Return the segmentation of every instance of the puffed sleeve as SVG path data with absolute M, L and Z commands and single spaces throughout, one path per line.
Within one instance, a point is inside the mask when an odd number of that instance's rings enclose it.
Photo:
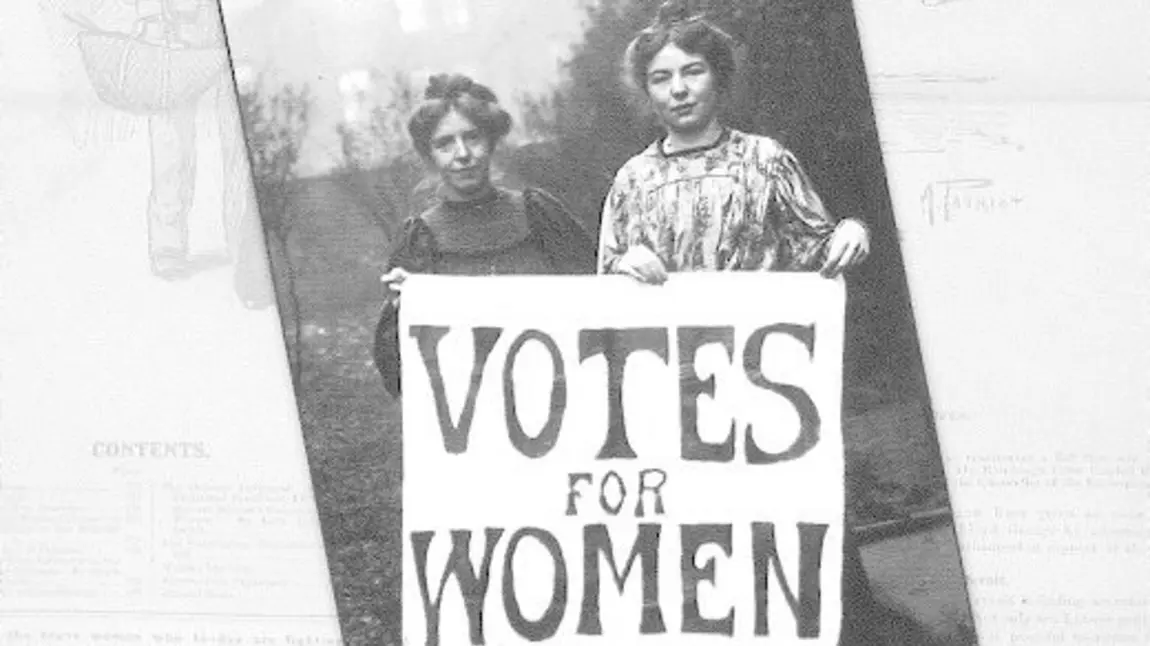
M 588 274 L 595 273 L 595 246 L 593 237 L 580 222 L 576 219 L 559 199 L 538 188 L 531 188 L 524 191 L 528 216 L 532 230 L 538 234 L 555 271 L 562 274 Z
M 628 223 L 628 211 L 626 207 L 629 193 L 625 166 L 617 174 L 605 198 L 602 212 L 598 245 L 598 273 L 603 274 L 613 273 L 617 263 L 627 250 L 626 232 Z
M 814 271 L 819 269 L 824 261 L 828 242 L 837 224 L 837 220 L 828 212 L 798 160 L 790 151 L 782 149 L 762 162 L 766 186 L 766 198 L 763 202 L 766 212 L 762 215 L 768 220 L 762 223 L 777 232 L 779 245 L 778 270 L 791 271 Z
M 411 217 L 404 222 L 396 245 L 394 245 L 388 259 L 387 270 L 401 268 L 413 273 L 426 273 L 431 271 L 437 256 L 437 250 L 433 234 L 422 217 Z
M 373 351 L 373 358 L 386 390 L 394 397 L 401 395 L 401 372 L 400 365 L 398 304 L 390 299 L 384 303 L 376 327 Z M 415 273 L 432 271 L 435 261 L 436 251 L 435 242 L 430 230 L 422 219 L 415 217 L 405 222 L 398 240 L 391 253 L 387 265 L 388 271 L 397 267 Z

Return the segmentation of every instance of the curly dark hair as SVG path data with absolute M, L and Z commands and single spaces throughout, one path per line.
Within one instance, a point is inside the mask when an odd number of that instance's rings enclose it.
M 624 78 L 627 83 L 644 94 L 648 93 L 646 78 L 650 62 L 666 45 L 673 44 L 688 53 L 701 56 L 705 59 L 715 75 L 719 92 L 724 94 L 730 87 L 736 72 L 735 41 L 730 35 L 698 13 L 692 13 L 689 0 L 668 0 L 660 6 L 655 20 L 631 41 L 624 54 Z
M 491 89 L 462 74 L 438 74 L 430 78 L 423 102 L 409 119 L 408 132 L 417 151 L 426 158 L 430 153 L 430 138 L 443 117 L 454 109 L 474 123 L 487 137 L 489 143 L 492 147 L 510 132 L 512 120 L 510 114 L 499 105 L 497 97 Z

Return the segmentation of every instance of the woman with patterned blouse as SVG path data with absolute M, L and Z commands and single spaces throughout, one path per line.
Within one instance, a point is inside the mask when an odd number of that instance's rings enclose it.
M 666 135 L 623 164 L 605 200 L 600 233 L 598 273 L 624 273 L 646 283 L 663 283 L 671 271 L 818 271 L 830 278 L 866 259 L 869 249 L 868 230 L 858 219 L 836 220 L 826 209 L 794 155 L 775 140 L 725 127 L 718 120 L 719 103 L 734 76 L 735 62 L 731 37 L 703 18 L 687 14 L 682 3 L 665 2 L 655 22 L 632 41 L 624 57 L 628 80 L 645 95 L 665 127 Z M 858 548 L 848 533 L 845 539 L 843 567 L 843 617 L 840 644 L 847 646 L 905 642 L 909 629 L 905 620 L 878 605 L 872 595 Z
M 663 282 L 667 272 L 742 270 L 820 271 L 829 278 L 864 260 L 870 247 L 867 229 L 858 219 L 837 220 L 829 214 L 794 155 L 773 139 L 724 127 L 718 119 L 718 105 L 734 74 L 735 62 L 729 36 L 700 17 L 673 16 L 679 8 L 666 4 L 654 24 L 634 38 L 626 53 L 627 79 L 645 94 L 668 133 L 627 162 L 618 172 L 604 204 L 599 247 L 599 273 L 627 273 L 647 282 Z

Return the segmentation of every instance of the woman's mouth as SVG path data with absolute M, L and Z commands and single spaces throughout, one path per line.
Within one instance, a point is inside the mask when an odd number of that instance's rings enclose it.
M 676 116 L 682 117 L 687 116 L 691 113 L 694 107 L 695 107 L 693 103 L 691 104 L 683 104 L 672 107 L 671 112 Z

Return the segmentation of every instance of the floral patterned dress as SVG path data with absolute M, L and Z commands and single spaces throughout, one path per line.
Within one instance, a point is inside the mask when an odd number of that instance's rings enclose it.
M 712 147 L 666 154 L 659 140 L 628 161 L 618 172 L 605 201 L 600 233 L 598 271 L 609 274 L 628 248 L 639 243 L 654 251 L 669 272 L 741 270 L 816 271 L 825 259 L 826 244 L 837 223 L 824 206 L 794 155 L 773 139 L 728 129 Z
M 676 153 L 665 153 L 659 140 L 628 161 L 619 171 L 605 201 L 599 238 L 598 273 L 611 273 L 631 245 L 647 245 L 662 261 L 667 271 L 817 271 L 825 261 L 827 244 L 838 223 L 828 212 L 794 155 L 773 139 L 728 129 L 713 146 Z M 905 620 L 878 604 L 871 591 L 858 544 L 848 531 L 843 547 L 842 597 L 843 609 L 839 646 L 871 646 L 918 643 L 926 641 Z

